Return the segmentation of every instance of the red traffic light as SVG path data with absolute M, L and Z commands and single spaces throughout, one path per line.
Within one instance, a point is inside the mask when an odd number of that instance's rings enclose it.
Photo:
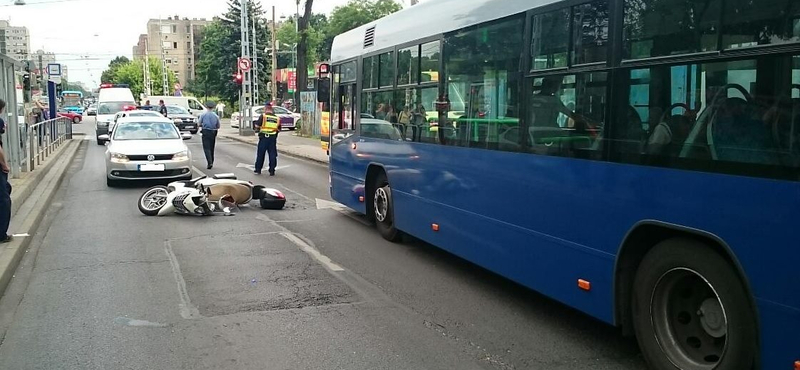
M 234 81 L 238 84 L 242 84 L 243 80 L 243 76 L 241 72 L 240 72 L 234 75 Z
M 330 65 L 326 63 L 323 63 L 318 66 L 318 74 L 323 75 L 330 73 Z

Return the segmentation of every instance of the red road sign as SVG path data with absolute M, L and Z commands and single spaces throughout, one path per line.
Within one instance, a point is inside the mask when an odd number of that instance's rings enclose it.
M 238 58 L 238 65 L 239 69 L 243 72 L 246 72 L 250 70 L 252 66 L 252 61 L 248 58 L 247 58 L 242 57 Z

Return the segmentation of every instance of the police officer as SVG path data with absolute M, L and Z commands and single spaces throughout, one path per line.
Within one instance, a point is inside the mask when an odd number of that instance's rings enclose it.
M 254 173 L 261 174 L 265 159 L 265 154 L 268 153 L 269 157 L 269 166 L 268 168 L 270 176 L 274 176 L 277 163 L 277 136 L 281 128 L 279 118 L 274 113 L 271 103 L 267 102 L 265 106 L 264 114 L 258 120 L 254 125 L 254 129 L 258 131 L 259 138 Z

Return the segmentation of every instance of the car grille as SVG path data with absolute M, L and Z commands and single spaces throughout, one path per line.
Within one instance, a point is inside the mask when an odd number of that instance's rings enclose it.
M 129 160 L 134 161 L 148 161 L 148 155 L 128 155 Z M 156 154 L 158 155 L 154 155 L 154 160 L 170 160 L 173 158 L 173 154 Z
M 184 172 L 180 169 L 170 169 L 172 170 L 158 171 L 113 171 L 114 176 L 125 178 L 134 178 L 143 179 L 161 177 L 173 177 L 188 173 L 189 172 Z

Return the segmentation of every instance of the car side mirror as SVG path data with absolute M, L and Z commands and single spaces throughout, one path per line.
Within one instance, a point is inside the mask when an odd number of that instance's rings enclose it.
M 105 134 L 102 134 L 97 137 L 99 140 L 108 141 L 110 139 L 109 135 Z
M 192 134 L 190 133 L 185 132 L 181 133 L 181 138 L 184 140 L 190 140 L 192 138 Z

